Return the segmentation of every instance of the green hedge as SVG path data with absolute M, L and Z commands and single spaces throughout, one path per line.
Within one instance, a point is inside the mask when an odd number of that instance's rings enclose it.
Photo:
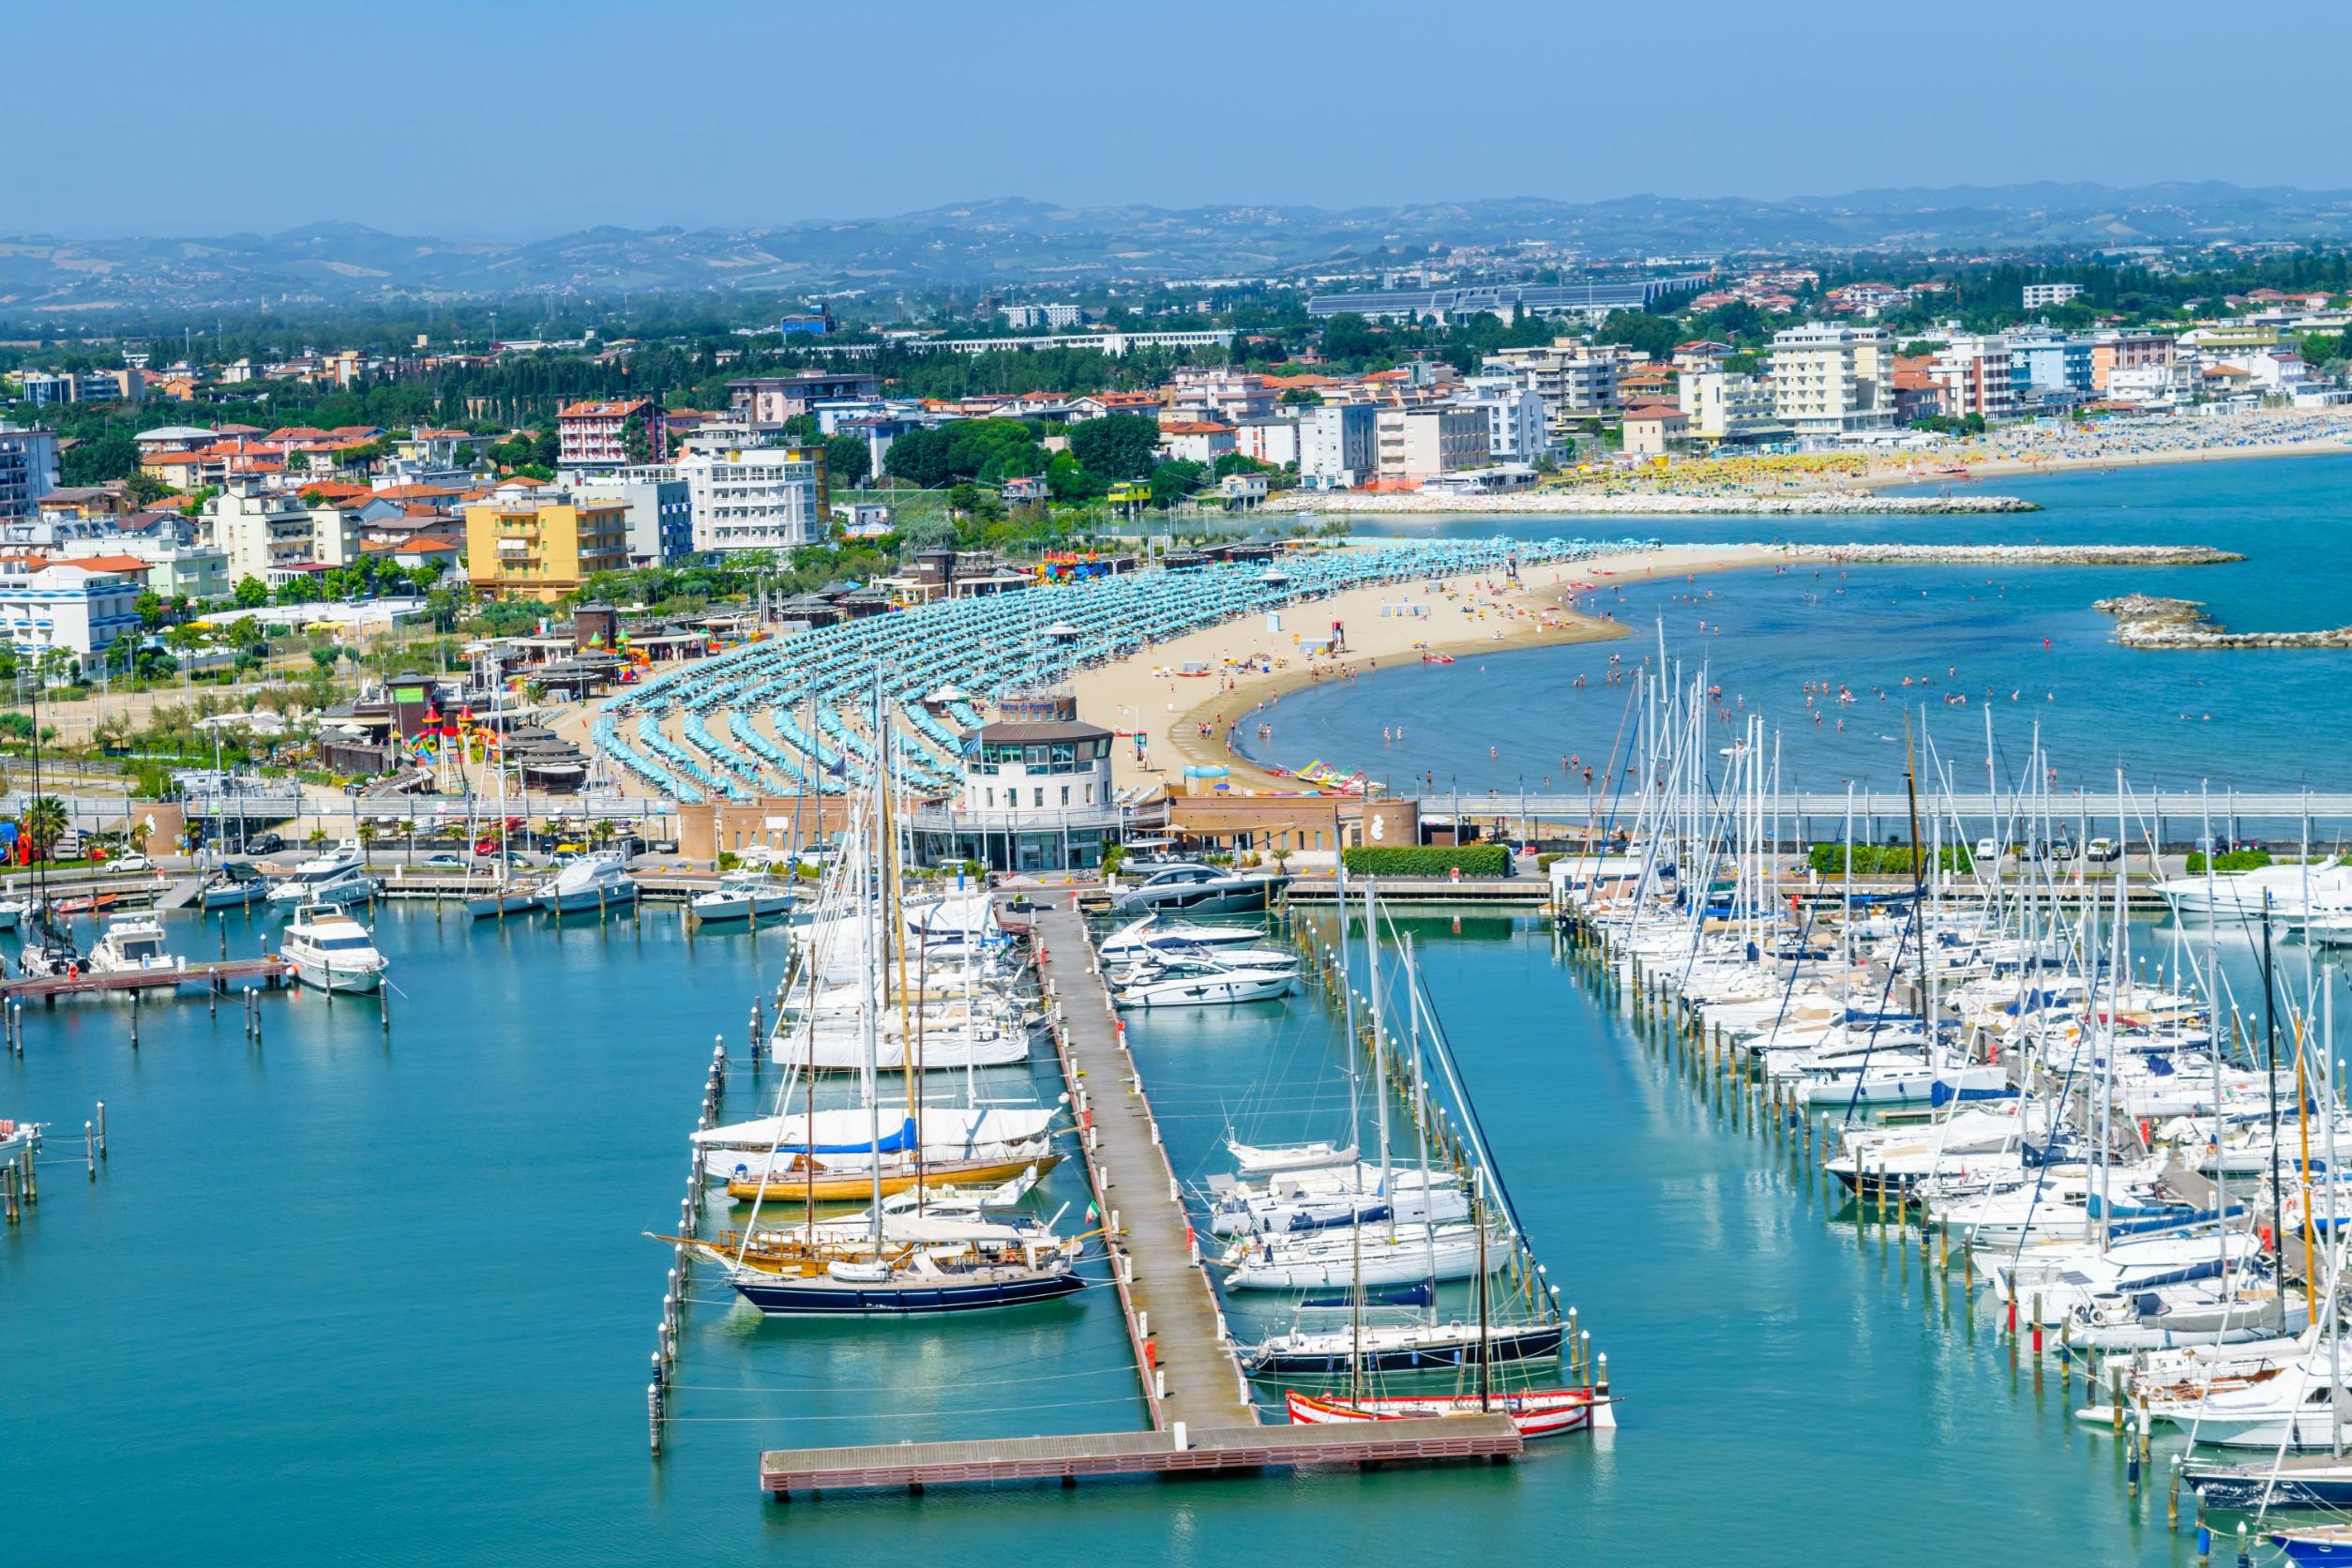
M 1481 844 L 1455 848 L 1367 847 L 1347 849 L 1343 853 L 1344 867 L 1350 874 L 1412 876 L 1444 876 L 1458 868 L 1464 875 L 1500 876 L 1508 874 L 1509 852 L 1500 844 Z
M 1853 846 L 1853 868 L 1856 875 L 1912 875 L 1912 851 L 1908 845 L 1880 845 L 1860 844 Z M 1845 870 L 1845 846 L 1834 844 L 1814 844 L 1808 852 L 1808 863 L 1812 869 L 1824 875 L 1842 875 Z M 1940 864 L 1946 871 L 1967 872 L 1972 870 L 1972 857 L 1965 846 L 1944 846 L 1940 852 Z
M 2257 850 L 2226 851 L 2212 859 L 2211 868 L 2218 872 L 2246 871 L 2272 865 L 2272 857 L 2266 852 Z M 2187 856 L 2185 869 L 2191 875 L 2201 874 L 2208 869 L 2208 857 L 2204 852 L 2193 852 Z

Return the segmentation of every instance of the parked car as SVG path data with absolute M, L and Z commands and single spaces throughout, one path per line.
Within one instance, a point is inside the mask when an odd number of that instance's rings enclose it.
M 2120 847 L 2115 842 L 2103 837 L 2090 838 L 2086 846 L 2085 856 L 2090 862 L 2103 864 L 2114 862 L 2120 858 Z
M 1978 840 L 1972 852 L 1974 860 L 1990 865 L 1997 865 L 2001 855 L 1999 845 L 1996 839 L 1988 837 Z
M 111 863 L 112 869 L 117 872 L 153 872 L 156 868 L 154 861 L 146 854 L 135 852 L 120 856 Z
M 454 852 L 440 852 L 429 856 L 419 863 L 424 867 L 435 868 L 463 869 L 470 866 L 470 859 Z

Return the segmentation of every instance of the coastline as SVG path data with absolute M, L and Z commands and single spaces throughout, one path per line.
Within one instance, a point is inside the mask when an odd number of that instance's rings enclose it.
M 1676 545 L 1525 568 L 1518 588 L 1503 588 L 1499 580 L 1451 580 L 1436 596 L 1420 584 L 1387 584 L 1289 606 L 1277 632 L 1259 619 L 1239 619 L 1186 635 L 1073 678 L 1080 713 L 1092 721 L 1148 732 L 1148 767 L 1136 764 L 1133 746 L 1123 736 L 1114 749 L 1114 777 L 1121 787 L 1161 783 L 1171 795 L 1184 793 L 1185 766 L 1223 766 L 1232 793 L 1319 793 L 1294 777 L 1271 773 L 1229 748 L 1229 727 L 1278 721 L 1278 700 L 1289 692 L 1382 667 L 1418 663 L 1423 654 L 1457 658 L 1525 648 L 1611 641 L 1630 636 L 1631 628 L 1613 620 L 1566 610 L 1561 601 L 1576 594 L 1576 584 L 1614 578 L 1640 580 L 1771 565 L 1785 558 L 1770 545 Z M 1334 619 L 1347 628 L 1346 653 L 1311 659 L 1297 651 L 1299 638 L 1324 635 Z M 1172 672 L 1189 661 L 1221 671 L 1221 659 L 1279 659 L 1274 668 L 1188 678 Z M 1380 613 L 1383 606 L 1427 605 L 1426 617 Z

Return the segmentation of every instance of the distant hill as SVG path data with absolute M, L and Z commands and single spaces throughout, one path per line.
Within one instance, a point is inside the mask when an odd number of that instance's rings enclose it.
M 1296 274 L 1395 263 L 1435 246 L 1549 241 L 1598 258 L 1856 249 L 1956 250 L 2249 241 L 2352 241 L 2352 194 L 2201 183 L 2125 188 L 2046 183 L 2006 187 L 1872 190 L 1778 201 L 1642 196 L 1579 204 L 1528 198 L 1334 210 L 1298 206 L 1223 205 L 1177 210 L 1148 206 L 1070 208 L 1017 198 L 989 199 L 884 218 L 731 230 L 598 228 L 516 245 L 394 235 L 359 224 L 326 221 L 280 234 L 76 241 L 32 235 L 0 239 L 0 319 L 58 321 L 115 310 L 249 306 L 268 298 L 338 303 L 407 297 L 792 293 L 848 285 L 877 288 Z

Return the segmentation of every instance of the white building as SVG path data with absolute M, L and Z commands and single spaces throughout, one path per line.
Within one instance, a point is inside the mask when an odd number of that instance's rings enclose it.
M 1302 439 L 1300 420 L 1270 417 L 1237 421 L 1233 427 L 1235 451 L 1257 461 L 1278 468 L 1300 462 Z
M 1089 318 L 1083 308 L 1070 304 L 1015 304 L 1003 307 L 1000 313 L 1009 326 L 1016 330 L 1026 330 L 1040 327 L 1057 330 L 1081 324 Z
M 36 660 L 53 647 L 70 650 L 86 667 L 122 637 L 135 634 L 142 624 L 135 606 L 141 587 L 128 577 L 66 561 L 36 565 L 21 559 L 0 560 L 0 629 L 22 659 Z
M 38 515 L 40 500 L 57 488 L 59 474 L 58 448 L 53 434 L 46 430 L 25 429 L 0 421 L 0 521 L 33 519 Z
M 690 452 L 674 465 L 678 476 L 686 482 L 691 506 L 691 546 L 695 551 L 757 550 L 787 550 L 824 539 L 825 472 L 821 448 L 761 446 Z
M 1300 475 L 1304 486 L 1319 489 L 1347 489 L 1370 480 L 1377 468 L 1376 407 L 1367 403 L 1326 404 L 1314 407 L 1300 423 Z
M 2024 309 L 2032 309 L 2067 304 L 2078 297 L 2084 291 L 2083 284 L 2068 282 L 2026 284 L 2022 291 L 2022 304 Z
M 1892 429 L 1894 413 L 1890 334 L 1882 328 L 1824 324 L 1810 324 L 1774 333 L 1770 375 L 1776 418 L 1802 439 L 1831 440 Z
M 1466 397 L 1463 405 L 1480 414 L 1486 423 L 1488 456 L 1496 462 L 1531 463 L 1550 449 L 1545 403 L 1541 394 L 1523 386 L 1511 376 L 1480 376 L 1465 383 Z
M 1481 362 L 1481 376 L 1506 375 L 1541 396 L 1556 430 L 1571 415 L 1595 413 L 1616 407 L 1620 400 L 1617 379 L 1633 359 L 1633 350 L 1623 345 L 1561 341 L 1549 346 L 1503 350 Z
M 658 565 L 681 559 L 693 551 L 693 504 L 690 485 L 668 465 L 646 465 L 600 471 L 560 471 L 556 481 L 582 499 L 620 501 L 626 508 L 627 553 L 632 565 Z
M 1482 411 L 1447 406 L 1423 409 L 1380 407 L 1376 408 L 1376 471 L 1380 479 L 1411 483 L 1485 465 L 1488 461 L 1487 420 Z
M 1708 367 L 1679 372 L 1676 401 L 1689 421 L 1687 435 L 1696 440 L 1721 443 L 1765 441 L 1787 430 L 1777 418 L 1773 389 L 1765 377 Z
M 361 521 L 357 514 L 330 506 L 311 508 L 292 494 L 265 490 L 254 480 L 238 479 L 205 504 L 203 514 L 207 544 L 225 554 L 231 587 L 249 577 L 268 585 L 292 567 L 314 565 L 349 565 L 360 553 Z
M 1953 418 L 1980 415 L 1989 421 L 2013 416 L 2016 412 L 2016 386 L 2010 343 L 2006 338 L 1996 335 L 1956 335 L 1937 351 L 1930 366 L 1930 376 L 1945 388 L 1944 407 Z

